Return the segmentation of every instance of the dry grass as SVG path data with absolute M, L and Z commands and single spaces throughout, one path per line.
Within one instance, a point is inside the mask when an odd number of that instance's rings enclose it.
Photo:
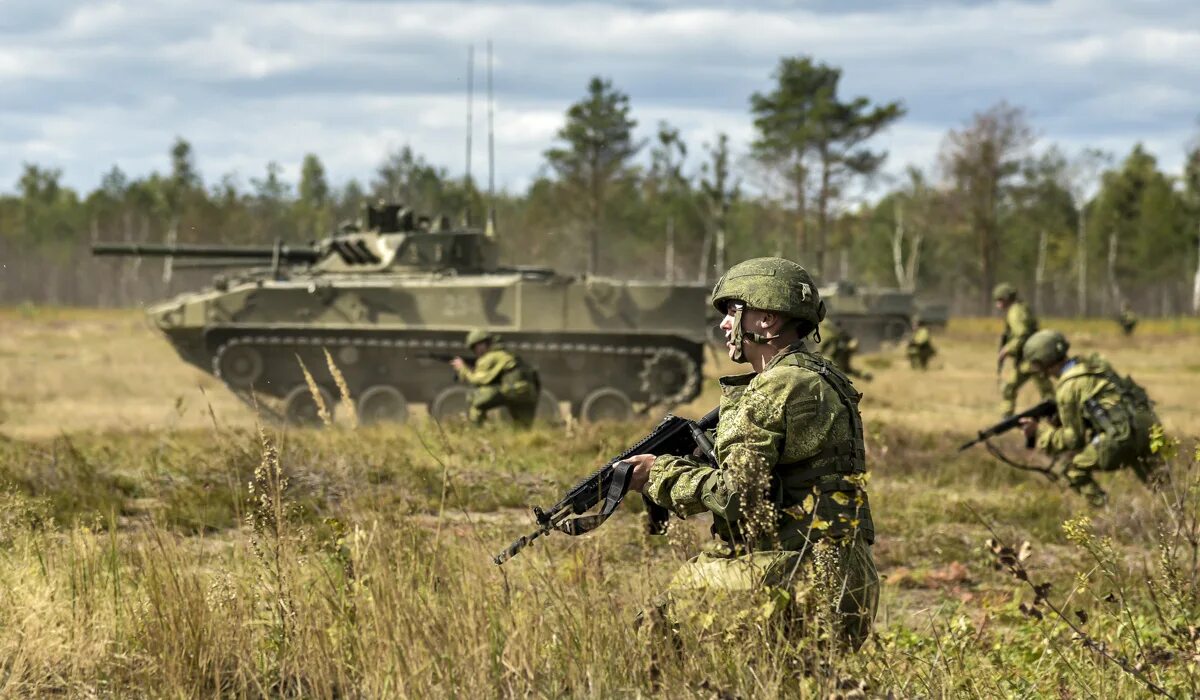
M 879 568 L 886 577 L 876 635 L 859 655 L 814 664 L 813 648 L 777 654 L 766 630 L 714 641 L 690 629 L 675 647 L 633 631 L 632 620 L 706 535 L 704 522 L 681 523 L 668 541 L 642 535 L 636 497 L 596 534 L 585 538 L 549 537 L 499 569 L 489 557 L 530 526 L 526 503 L 544 504 L 645 425 L 569 426 L 518 434 L 426 424 L 257 433 L 252 416 L 201 373 L 188 369 L 130 313 L 40 312 L 0 312 L 0 411 L 0 484 L 0 696 L 505 697 L 828 697 L 867 684 L 868 696 L 927 697 L 1136 697 L 1145 691 L 1139 681 L 1074 640 L 1064 623 L 1026 617 L 1034 598 L 992 567 L 987 522 L 1006 540 L 1035 542 L 1029 575 L 1051 583 L 1054 602 L 1089 614 L 1088 634 L 1139 663 L 1178 698 L 1196 696 L 1200 645 L 1189 660 L 1187 629 L 1200 615 L 1182 507 L 1150 494 L 1125 473 L 1103 476 L 1115 504 L 1067 536 L 1061 525 L 1083 507 L 1080 500 L 1034 476 L 1009 471 L 982 453 L 956 454 L 956 442 L 995 414 L 992 322 L 961 321 L 938 338 L 938 370 L 911 372 L 899 351 L 864 358 L 878 378 L 865 386 Z M 1129 346 L 1102 324 L 1069 328 L 1076 346 L 1095 346 L 1146 384 L 1176 433 L 1195 436 L 1200 415 L 1187 401 L 1200 372 L 1188 370 L 1194 326 L 1151 328 Z M 1196 482 L 1185 453 L 1175 485 Z M 711 386 L 686 412 L 699 413 L 714 400 Z M 1179 500 L 1200 510 L 1200 487 Z M 204 382 L 218 425 L 195 384 Z M 1163 582 L 1151 596 L 1145 581 Z

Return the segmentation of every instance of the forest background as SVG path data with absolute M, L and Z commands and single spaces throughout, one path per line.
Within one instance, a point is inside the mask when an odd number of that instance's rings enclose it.
M 183 136 L 170 145 L 168 171 L 132 179 L 115 165 L 91 193 L 65 187 L 60 170 L 26 162 L 14 193 L 0 195 L 0 304 L 128 305 L 142 303 L 204 284 L 212 273 L 172 268 L 156 260 L 93 261 L 87 248 L 94 240 L 242 244 L 317 241 L 376 199 L 404 202 L 420 213 L 443 213 L 460 223 L 479 224 L 493 210 L 506 262 L 549 265 L 564 272 L 709 283 L 731 262 L 759 255 L 782 255 L 804 262 L 824 281 L 847 279 L 861 284 L 905 287 L 928 299 L 948 302 L 955 313 L 987 313 L 992 285 L 1004 279 L 1016 283 L 1041 313 L 1053 315 L 1113 315 L 1126 302 L 1143 315 L 1175 315 L 1200 312 L 1200 140 L 1188 146 L 1182 174 L 1167 174 L 1140 144 L 1124 155 L 1089 149 L 1071 153 L 1041 139 L 1026 110 L 1005 102 L 987 106 L 944 136 L 934 169 L 907 166 L 900 176 L 886 174 L 886 152 L 872 148 L 875 137 L 905 115 L 905 105 L 840 94 L 841 69 L 802 55 L 780 59 L 769 91 L 748 98 L 756 136 L 747 153 L 734 153 L 724 133 L 702 144 L 687 144 L 673 125 L 661 121 L 649 141 L 635 139 L 636 114 L 628 96 L 608 79 L 594 77 L 580 100 L 568 107 L 554 145 L 543 153 L 544 164 L 526 191 L 489 193 L 491 184 L 428 162 L 414 145 L 383 153 L 369 179 L 332 186 L 317 153 L 305 155 L 298 183 L 287 182 L 274 161 L 245 187 L 235 173 L 206 184 L 199 175 L 196 152 Z

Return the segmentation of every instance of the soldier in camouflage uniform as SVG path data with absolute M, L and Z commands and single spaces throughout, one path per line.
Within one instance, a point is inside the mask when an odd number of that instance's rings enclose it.
M 926 370 L 930 359 L 937 353 L 932 343 L 931 334 L 924 320 L 918 316 L 913 319 L 913 332 L 908 341 L 906 351 L 912 369 Z
M 996 369 L 1002 374 L 1005 359 L 1012 359 L 1012 371 L 1002 382 L 1002 416 L 1007 417 L 1014 415 L 1016 401 L 1020 388 L 1032 378 L 1037 385 L 1043 400 L 1051 397 L 1053 393 L 1052 383 L 1042 374 L 1031 372 L 1023 363 L 1022 348 L 1027 338 L 1038 330 L 1037 319 L 1027 305 L 1019 299 L 1015 288 L 1007 283 L 1000 283 L 994 288 L 993 297 L 997 308 L 1005 313 L 1005 329 L 1002 335 Z
M 461 379 L 475 387 L 467 417 L 474 423 L 481 424 L 491 408 L 507 407 L 516 425 L 527 427 L 534 421 L 540 390 L 540 382 L 537 372 L 520 358 L 502 347 L 497 336 L 482 329 L 476 329 L 467 334 L 465 345 L 470 348 L 477 358 L 473 368 L 460 358 L 455 358 L 451 363 Z
M 1153 484 L 1163 461 L 1151 450 L 1151 427 L 1160 423 L 1146 392 L 1128 376 L 1120 377 L 1106 361 L 1095 353 L 1087 357 L 1068 357 L 1069 343 L 1060 332 L 1043 329 L 1033 334 L 1025 343 L 1024 356 L 1034 370 L 1045 376 L 1054 378 L 1059 426 L 1024 419 L 1022 426 L 1028 438 L 1036 438 L 1037 447 L 1052 455 L 1072 453 L 1064 472 L 1070 486 L 1098 508 L 1107 503 L 1107 495 L 1094 478 L 1094 473 L 1130 467 L 1144 483 Z
M 662 608 L 680 624 L 686 624 L 675 611 L 699 600 L 700 610 L 712 614 L 719 598 L 734 599 L 753 591 L 789 591 L 780 615 L 787 630 L 804 630 L 815 618 L 830 620 L 839 642 L 856 649 L 869 633 L 878 601 L 878 578 L 871 551 L 875 533 L 865 491 L 866 471 L 862 424 L 857 405 L 861 396 L 847 377 L 827 360 L 805 348 L 804 339 L 815 331 L 826 313 L 815 283 L 803 267 L 781 258 L 758 258 L 733 266 L 716 284 L 711 301 L 721 314 L 730 359 L 751 365 L 753 372 L 723 377 L 720 417 L 714 440 L 718 466 L 710 466 L 688 457 L 639 455 L 631 459 L 635 466 L 631 487 L 681 517 L 712 514 L 714 541 L 705 553 L 690 560 L 675 575 Z
M 1122 308 L 1117 320 L 1121 328 L 1123 333 L 1126 337 L 1131 336 L 1138 322 L 1138 318 L 1130 306 L 1127 302 L 1122 304 Z
M 859 345 L 857 340 L 845 327 L 840 321 L 835 320 L 821 325 L 819 335 L 820 339 L 819 352 L 832 362 L 836 367 L 849 376 L 861 378 L 870 382 L 873 378 L 871 373 L 853 368 L 853 356 L 857 353 Z

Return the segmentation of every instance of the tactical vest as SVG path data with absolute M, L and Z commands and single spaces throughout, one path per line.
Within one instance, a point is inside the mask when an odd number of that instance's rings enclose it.
M 1153 404 L 1145 390 L 1128 375 L 1122 377 L 1106 365 L 1102 371 L 1077 374 L 1064 381 L 1086 376 L 1101 376 L 1114 390 L 1118 397 L 1118 403 L 1114 406 L 1105 406 L 1095 396 L 1084 401 L 1086 421 L 1095 432 L 1104 434 L 1114 440 L 1127 440 L 1138 428 L 1140 423 L 1148 423 L 1137 419 L 1142 415 L 1150 417 L 1149 423 L 1155 422 Z
M 829 494 L 836 492 L 845 492 L 861 495 L 862 506 L 851 505 L 837 509 L 858 521 L 858 527 L 869 543 L 874 541 L 873 524 L 865 493 L 860 485 L 847 478 L 866 473 L 864 433 L 858 406 L 861 397 L 845 374 L 834 365 L 818 355 L 797 351 L 784 358 L 783 362 L 802 368 L 819 376 L 834 393 L 845 408 L 849 423 L 850 440 L 827 445 L 819 452 L 801 461 L 777 464 L 773 472 L 770 496 L 780 511 L 802 504 L 808 496 L 813 495 L 827 506 L 833 503 Z M 846 529 L 835 519 L 829 533 L 837 537 Z
M 511 358 L 506 365 L 500 376 L 500 391 L 506 398 L 517 399 L 536 399 L 540 391 L 540 378 L 537 372 L 521 358 L 515 355 L 510 355 Z

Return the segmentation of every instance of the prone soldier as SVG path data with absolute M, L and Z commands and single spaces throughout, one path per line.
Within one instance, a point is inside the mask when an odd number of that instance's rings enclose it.
M 1002 416 L 1008 417 L 1013 415 L 1019 390 L 1028 380 L 1033 379 L 1037 385 L 1043 400 L 1052 397 L 1053 386 L 1049 379 L 1040 373 L 1031 372 L 1023 362 L 1022 349 L 1026 340 L 1039 329 L 1037 319 L 1027 305 L 1018 298 L 1017 290 L 1009 283 L 1000 283 L 993 289 L 993 297 L 997 309 L 1005 312 L 1005 329 L 1001 337 L 997 365 L 997 373 L 1002 373 L 1005 359 L 1012 359 L 1012 371 L 1002 382 Z
M 711 512 L 715 541 L 709 550 L 686 563 L 675 575 L 664 601 L 657 609 L 670 617 L 679 601 L 710 601 L 761 587 L 789 592 L 782 620 L 790 630 L 801 629 L 816 616 L 832 618 L 839 641 L 851 648 L 858 649 L 871 628 L 878 600 L 879 582 L 871 551 L 875 533 L 865 491 L 866 463 L 858 393 L 841 370 L 805 346 L 804 340 L 815 331 L 826 313 L 815 283 L 803 266 L 781 258 L 758 258 L 735 265 L 716 283 L 711 302 L 722 315 L 728 355 L 735 362 L 750 364 L 752 372 L 720 378 L 722 396 L 715 438 L 716 466 L 689 457 L 640 455 L 628 458 L 634 465 L 630 487 L 683 518 Z
M 459 356 L 450 361 L 461 379 L 475 387 L 468 412 L 468 418 L 475 424 L 482 423 L 488 411 L 495 408 L 506 407 L 517 425 L 528 428 L 535 418 L 540 390 L 540 379 L 535 369 L 501 345 L 499 337 L 483 329 L 474 329 L 467 334 L 465 344 L 475 355 L 476 359 L 473 368 Z
M 1131 468 L 1143 483 L 1154 484 L 1163 460 L 1151 449 L 1151 428 L 1159 422 L 1152 404 L 1143 388 L 1127 376 L 1120 377 L 1106 360 L 1095 354 L 1086 357 L 1068 356 L 1069 342 L 1060 332 L 1043 329 L 1035 333 L 1024 343 L 1023 356 L 1033 370 L 1042 376 L 1054 378 L 1058 426 L 1029 419 L 1022 420 L 1022 427 L 1028 440 L 1035 438 L 1037 447 L 1052 455 L 1072 453 L 1064 473 L 1070 487 L 1087 498 L 1091 506 L 1102 507 L 1107 503 L 1107 495 L 1094 478 L 1095 472 Z

